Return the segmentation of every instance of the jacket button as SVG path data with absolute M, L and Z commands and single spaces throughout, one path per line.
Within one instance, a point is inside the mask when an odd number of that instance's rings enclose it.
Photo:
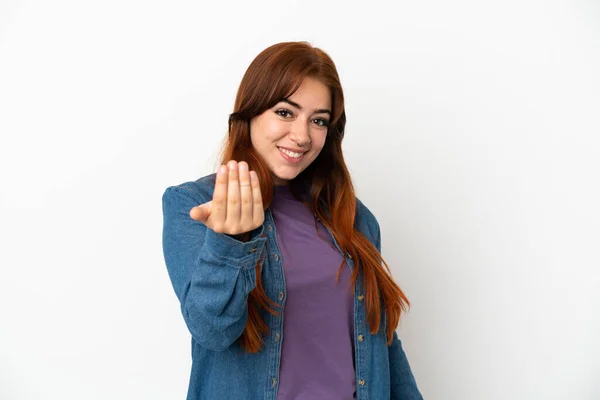
M 364 337 L 363 335 L 359 335 L 358 337 L 358 341 L 360 342 L 364 341 Z
M 253 248 L 249 251 L 252 253 L 256 252 L 257 250 L 257 248 Z
M 365 380 L 359 380 L 359 385 L 364 386 L 365 384 Z
M 283 300 L 284 296 L 284 293 L 280 291 L 279 294 L 279 299 L 280 301 Z
M 276 342 L 279 341 L 280 337 L 280 334 L 278 332 L 275 334 L 275 338 L 274 339 Z
M 276 379 L 274 378 L 272 378 L 272 387 L 275 387 L 276 381 Z
M 272 232 L 273 229 L 271 225 L 268 225 L 268 228 L 269 232 Z
M 277 253 L 275 253 L 274 257 L 276 262 L 277 261 L 279 260 L 279 257 Z
M 364 299 L 364 295 L 359 295 L 358 298 L 359 301 L 363 301 Z

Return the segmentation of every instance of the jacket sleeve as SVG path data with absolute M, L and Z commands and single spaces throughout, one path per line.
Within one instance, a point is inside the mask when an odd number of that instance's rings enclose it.
M 402 347 L 401 341 L 394 330 L 392 344 L 388 347 L 390 370 L 391 396 L 391 400 L 422 400 L 423 398 L 417 386 L 416 381 L 412 372 L 406 355 Z M 380 228 L 378 223 L 373 215 L 374 226 L 375 225 L 374 231 L 375 246 L 381 254 L 381 239 Z
M 403 350 L 401 342 L 396 332 L 394 332 L 392 343 L 388 350 L 389 352 L 390 372 L 391 384 L 391 400 L 422 400 L 423 398 L 418 388 L 405 353 Z
M 241 242 L 228 235 L 217 233 L 200 222 L 193 220 L 189 215 L 190 208 L 209 201 L 194 191 L 181 185 L 168 187 L 162 196 L 163 216 L 163 230 L 162 243 L 165 262 L 172 285 L 180 303 L 184 320 L 194 340 L 202 346 L 215 351 L 225 350 L 239 338 L 244 330 L 248 315 L 247 304 L 248 295 L 255 286 L 256 280 L 255 266 L 262 252 L 266 242 L 262 226 L 253 231 L 251 242 Z

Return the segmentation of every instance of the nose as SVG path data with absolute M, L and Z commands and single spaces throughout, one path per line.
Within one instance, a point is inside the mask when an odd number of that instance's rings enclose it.
M 300 147 L 304 147 L 311 142 L 310 138 L 310 134 L 307 122 L 300 118 L 295 121 L 292 127 L 290 134 L 290 138 Z

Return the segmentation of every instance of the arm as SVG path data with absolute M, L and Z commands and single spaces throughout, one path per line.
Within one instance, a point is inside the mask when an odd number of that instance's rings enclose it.
M 392 344 L 389 348 L 390 375 L 391 383 L 391 400 L 422 400 L 423 398 L 418 389 L 415 379 L 413 375 L 407 358 L 400 341 L 396 332 L 394 332 Z
M 392 344 L 388 347 L 390 370 L 391 396 L 391 400 L 423 400 L 422 396 L 418 389 L 416 382 L 411 370 L 408 360 L 404 351 L 400 340 L 394 330 Z M 373 215 L 375 246 L 381 254 L 381 239 L 380 228 L 378 223 Z
M 228 235 L 217 233 L 200 222 L 193 220 L 189 214 L 191 208 L 208 201 L 185 187 L 168 187 L 162 197 L 163 213 L 163 235 L 162 242 L 165 261 L 172 285 L 180 303 L 184 320 L 193 338 L 201 345 L 209 349 L 218 351 L 225 350 L 241 336 L 245 327 L 248 313 L 247 306 L 248 293 L 255 287 L 256 279 L 255 266 L 266 243 L 266 237 L 261 237 L 262 226 L 253 231 L 252 239 L 248 242 L 241 242 Z

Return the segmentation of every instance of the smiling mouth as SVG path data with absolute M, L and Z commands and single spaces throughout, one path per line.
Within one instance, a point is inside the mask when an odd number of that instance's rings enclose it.
M 278 147 L 278 150 L 285 160 L 291 163 L 299 163 L 305 157 L 303 156 L 307 153 L 299 153 L 291 151 Z
M 285 154 L 293 158 L 299 158 L 303 156 L 305 154 L 303 153 L 295 152 L 285 149 L 278 147 L 279 150 Z

